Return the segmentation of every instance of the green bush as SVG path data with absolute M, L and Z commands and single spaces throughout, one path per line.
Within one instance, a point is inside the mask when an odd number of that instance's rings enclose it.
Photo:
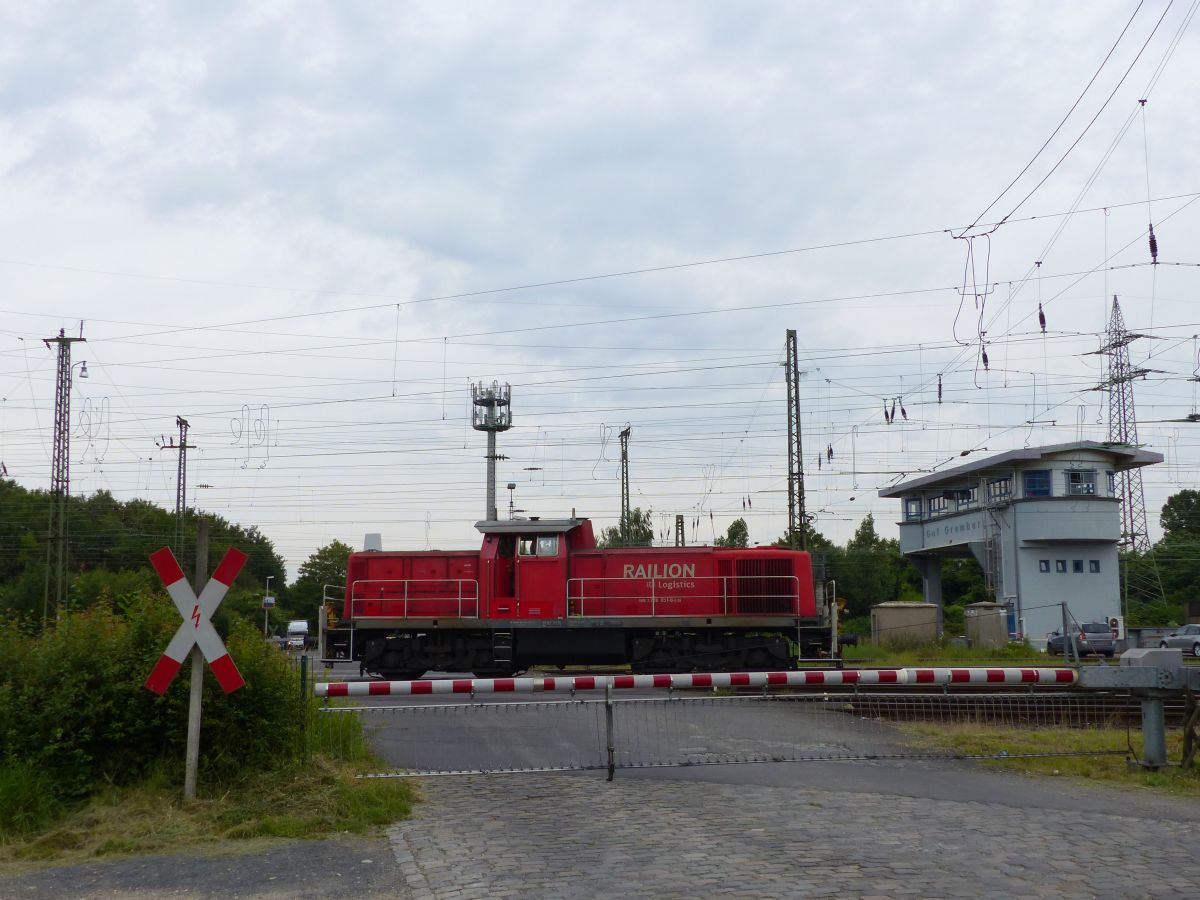
M 43 829 L 61 814 L 61 804 L 56 798 L 51 779 L 28 762 L 14 761 L 0 763 L 0 843 L 6 840 L 35 833 Z
M 68 613 L 40 635 L 26 635 L 14 626 L 0 623 L 0 725 L 0 760 L 18 760 L 46 774 L 59 798 L 74 799 L 90 795 L 101 784 L 128 784 L 160 765 L 181 782 L 186 735 L 189 671 L 187 662 L 163 698 L 145 689 L 142 685 L 181 620 L 165 596 L 142 592 L 116 599 L 119 613 L 106 601 L 84 611 Z M 235 625 L 226 643 L 248 684 L 226 697 L 206 667 L 201 744 L 201 787 L 287 766 L 302 755 L 310 704 L 299 697 L 298 673 L 247 624 Z

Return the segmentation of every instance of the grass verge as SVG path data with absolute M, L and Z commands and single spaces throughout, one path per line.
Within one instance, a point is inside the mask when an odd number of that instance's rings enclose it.
M 355 776 L 380 768 L 370 750 L 362 725 L 356 714 L 319 713 L 313 705 L 306 734 L 309 753 L 305 762 L 288 762 L 274 772 L 260 774 L 241 782 L 208 788 L 208 795 L 186 804 L 178 782 L 164 767 L 136 785 L 103 789 L 73 808 L 55 801 L 44 776 L 24 763 L 0 764 L 0 874 L 10 874 L 39 866 L 78 863 L 116 855 L 186 852 L 246 852 L 278 839 L 318 838 L 341 833 L 363 833 L 408 817 L 416 798 L 415 788 L 407 781 L 391 779 L 362 779 Z
M 915 744 L 928 749 L 973 755 L 1008 754 L 1006 759 L 979 761 L 985 766 L 1039 776 L 1076 778 L 1150 789 L 1188 797 L 1200 797 L 1200 769 L 1182 770 L 1176 765 L 1154 773 L 1130 766 L 1125 755 L 1066 755 L 1118 751 L 1127 754 L 1131 743 L 1134 757 L 1141 752 L 1141 731 L 1124 732 L 1116 729 L 1078 729 L 1044 728 L 1020 729 L 966 725 L 930 725 L 909 723 L 901 727 Z M 1181 755 L 1182 735 L 1168 732 L 1168 759 L 1178 760 Z M 1022 754 L 1043 754 L 1053 752 L 1065 755 L 1020 758 Z
M 415 796 L 413 786 L 401 780 L 355 778 L 361 767 L 316 756 L 308 764 L 288 774 L 265 777 L 227 789 L 222 794 L 184 803 L 177 785 L 164 778 L 151 778 L 137 786 L 103 791 L 38 833 L 0 837 L 0 874 L 10 874 L 46 864 L 58 865 L 85 862 L 113 855 L 188 852 L 224 852 L 255 849 L 264 842 L 258 839 L 317 838 L 340 833 L 362 833 L 409 816 Z
M 903 647 L 866 644 L 844 647 L 842 651 L 843 660 L 847 666 L 861 665 L 874 666 L 895 666 L 899 667 L 938 664 L 976 665 L 1002 663 L 1008 665 L 1024 664 L 1028 665 L 1049 666 L 1061 665 L 1061 657 L 1053 657 L 1040 653 L 1024 642 L 1014 642 L 1002 648 L 968 648 L 950 644 L 932 643 Z

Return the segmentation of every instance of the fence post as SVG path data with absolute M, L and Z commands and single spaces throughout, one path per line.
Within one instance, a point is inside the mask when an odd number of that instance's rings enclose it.
M 611 782 L 614 778 L 615 762 L 614 727 L 612 692 L 612 681 L 610 676 L 605 689 L 605 703 L 607 750 L 607 781 Z
M 311 713 L 311 705 L 308 701 L 309 687 L 308 656 L 302 653 L 299 659 L 300 665 L 300 705 L 302 752 L 304 759 L 308 758 L 309 751 L 308 726 L 309 722 L 308 717 Z

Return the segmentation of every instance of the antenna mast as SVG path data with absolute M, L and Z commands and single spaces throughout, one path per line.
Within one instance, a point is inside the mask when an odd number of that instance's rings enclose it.
M 797 338 L 795 329 L 788 329 L 786 333 L 785 366 L 785 379 L 787 387 L 788 411 L 788 541 L 790 546 L 807 550 L 807 526 L 808 518 L 805 507 L 805 497 L 799 387 L 799 372 L 797 358 Z
M 1127 332 L 1117 297 L 1114 295 L 1110 320 L 1107 330 L 1107 342 L 1098 352 L 1108 357 L 1108 378 L 1099 386 L 1108 393 L 1108 442 L 1137 447 L 1138 440 L 1132 380 L 1145 377 L 1150 370 L 1131 367 L 1128 347 L 1131 342 L 1145 335 Z M 1122 504 L 1122 548 L 1141 553 L 1150 550 L 1141 468 L 1128 468 L 1116 473 Z
M 56 611 L 61 609 L 66 586 L 65 553 L 67 534 L 67 500 L 70 490 L 70 395 L 72 378 L 71 343 L 87 341 L 82 336 L 82 324 L 80 337 L 66 337 L 63 328 L 56 337 L 43 339 L 47 348 L 57 344 L 57 372 L 51 467 L 50 501 L 47 552 L 47 563 L 43 607 L 43 626 L 47 621 L 52 579 Z M 82 365 L 81 377 L 87 377 L 86 361 Z
M 486 520 L 498 521 L 498 514 L 496 504 L 496 461 L 508 458 L 496 453 L 496 433 L 512 428 L 511 401 L 511 388 L 509 384 L 500 385 L 496 380 L 488 387 L 482 382 L 472 385 L 472 427 L 478 431 L 485 431 L 488 435 Z

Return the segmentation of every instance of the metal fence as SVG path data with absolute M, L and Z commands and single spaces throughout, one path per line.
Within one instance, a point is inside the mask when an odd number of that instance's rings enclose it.
M 889 693 L 719 695 L 675 692 L 670 696 L 536 700 L 489 698 L 489 702 L 441 702 L 435 697 L 385 698 L 374 704 L 323 707 L 322 716 L 362 715 L 377 753 L 392 767 L 371 777 L 608 769 L 610 779 L 617 769 L 779 762 L 1002 759 L 1011 760 L 1039 756 L 1126 755 L 1130 727 L 1137 727 L 1137 706 L 1125 695 L 1006 693 L 978 693 L 966 695 Z M 930 725 L 1008 729 L 1013 736 L 1042 728 L 1036 752 L 1002 748 L 984 751 L 955 751 L 933 748 L 919 734 Z M 1065 730 L 1103 730 L 1123 736 L 1104 749 L 1078 749 L 1078 741 L 1060 740 Z

